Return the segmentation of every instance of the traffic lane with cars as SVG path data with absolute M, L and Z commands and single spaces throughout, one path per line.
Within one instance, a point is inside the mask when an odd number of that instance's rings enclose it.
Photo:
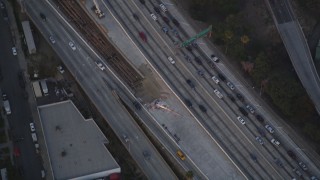
M 40 172 L 42 167 L 39 157 L 36 153 L 34 144 L 31 137 L 29 124 L 32 120 L 31 116 L 30 109 L 27 99 L 25 99 L 25 89 L 21 87 L 18 82 L 18 73 L 21 71 L 18 60 L 18 56 L 14 56 L 12 52 L 13 43 L 11 33 L 9 26 L 7 22 L 1 19 L 0 22 L 0 38 L 2 43 L 0 43 L 1 64 L 1 68 L 3 77 L 1 84 L 1 90 L 7 94 L 10 103 L 12 114 L 7 116 L 11 130 L 10 133 L 14 146 L 20 148 L 20 156 L 15 158 L 17 168 L 23 170 L 23 177 L 27 179 L 41 179 L 41 175 Z M 21 49 L 17 47 L 17 53 L 21 53 Z
M 112 125 L 118 128 L 114 128 L 116 132 L 122 130 L 127 129 L 128 135 L 139 138 L 136 140 L 132 140 L 132 144 L 130 152 L 138 162 L 143 170 L 149 169 L 145 173 L 150 177 L 160 177 L 168 179 L 172 178 L 172 173 L 159 155 L 154 149 L 151 145 L 146 142 L 146 136 L 139 134 L 139 130 L 133 131 L 135 125 L 131 124 L 132 119 L 129 120 L 125 113 L 118 113 L 122 110 L 120 105 L 117 106 L 115 102 L 111 100 L 113 97 L 110 89 L 102 89 L 106 87 L 102 81 L 101 83 L 101 71 L 91 62 L 87 61 L 88 54 L 84 48 L 80 48 L 82 53 L 76 51 L 72 55 L 76 57 L 79 62 L 69 60 L 68 62 L 73 64 L 66 63 L 67 67 L 72 70 L 77 68 L 77 79 L 84 83 L 83 88 L 87 90 L 88 94 L 93 93 L 93 97 L 95 98 L 93 102 L 95 103 L 99 102 L 102 113 L 107 117 L 113 120 Z M 141 147 L 145 147 L 144 149 L 148 150 L 152 156 L 148 162 L 146 167 L 146 162 L 142 161 L 141 160 L 143 156 L 142 152 Z M 74 41 L 77 47 L 84 46 L 79 38 L 75 36 Z M 67 52 L 62 51 L 65 49 L 60 49 L 61 53 L 58 54 L 66 54 Z M 108 110 L 112 109 L 112 111 L 104 112 L 106 111 L 105 107 L 109 107 Z M 109 91 L 109 96 L 105 96 L 105 92 Z M 111 98 L 107 100 L 98 96 L 103 96 L 106 98 Z M 119 124 L 119 119 L 123 120 L 122 124 Z M 107 105 L 105 103 L 107 102 L 114 102 Z M 58 32 L 59 35 L 63 34 L 63 32 Z M 68 46 L 67 42 L 63 43 Z M 72 48 L 67 50 L 72 51 Z M 76 59 L 74 58 L 66 58 L 69 59 Z M 104 92 L 103 95 L 99 93 Z M 92 76 L 88 76 L 89 73 Z M 50 21 L 48 19 L 47 23 Z M 79 67 L 79 63 L 81 64 Z M 95 76 L 92 74 L 96 74 Z M 99 104 L 97 107 L 99 108 Z

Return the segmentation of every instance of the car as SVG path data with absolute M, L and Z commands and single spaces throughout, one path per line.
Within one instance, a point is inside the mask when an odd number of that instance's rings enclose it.
M 317 180 L 319 179 L 315 176 L 311 176 L 310 179 L 311 180 Z
M 76 47 L 73 42 L 72 43 L 70 40 L 69 45 L 74 52 L 76 49 Z
M 4 2 L 1 1 L 0 3 L 0 7 L 1 9 L 5 9 L 6 7 L 4 3 Z
M 134 101 L 133 104 L 137 110 L 141 110 L 142 109 L 141 105 L 138 101 Z
M 274 129 L 269 125 L 267 125 L 269 124 L 265 125 L 265 127 L 270 133 L 274 133 Z
M 265 131 L 261 128 L 257 127 L 257 131 L 258 131 L 261 137 L 265 137 L 266 136 Z
M 56 42 L 54 38 L 52 37 L 54 36 L 49 36 L 49 40 L 50 40 L 52 44 L 55 44 Z
M 42 13 L 40 13 L 40 16 L 43 21 L 46 21 L 46 16 Z
M 154 7 L 154 11 L 159 14 L 161 13 L 159 8 L 158 7 Z
M 192 50 L 191 45 L 190 47 L 189 45 L 184 47 L 190 52 L 192 52 Z
M 171 64 L 175 64 L 175 62 L 171 56 L 169 56 L 168 59 Z
M 301 168 L 305 171 L 309 170 L 308 169 L 305 163 L 301 162 L 298 163 Z
M 171 19 L 174 25 L 178 27 L 180 26 L 180 23 L 174 18 Z
M 216 84 L 219 84 L 220 81 L 219 80 L 216 76 L 212 76 L 211 80 L 212 79 Z
M 122 135 L 122 136 L 125 141 L 125 142 L 129 142 L 129 139 L 127 135 L 125 134 Z
M 236 87 L 232 84 L 234 83 L 228 82 L 227 81 L 227 86 L 232 90 L 236 89 L 234 88 Z
M 259 143 L 259 144 L 263 145 L 264 143 L 261 137 L 259 136 L 257 136 L 256 139 Z
M 135 20 L 139 21 L 139 16 L 137 14 L 133 13 L 132 16 L 133 16 Z
M 214 88 L 214 92 L 218 98 L 222 99 L 223 97 L 223 95 L 219 90 L 215 89 Z
M 210 61 L 208 62 L 207 62 L 210 67 L 210 68 L 215 69 L 216 69 L 216 67 L 214 63 Z
M 272 140 L 271 138 L 271 143 L 272 143 L 277 146 L 281 145 L 279 144 L 281 143 L 277 140 L 273 138 Z
M 35 132 L 35 128 L 34 123 L 30 123 L 30 128 L 31 132 Z
M 59 65 L 58 67 L 57 65 L 57 69 L 62 75 L 65 71 L 61 65 Z
M 168 32 L 168 28 L 166 27 L 162 27 L 162 31 L 167 34 Z
M 203 112 L 206 113 L 207 111 L 207 110 L 203 105 L 199 105 L 199 109 Z
M 141 4 L 145 5 L 145 0 L 139 0 Z
M 242 102 L 244 102 L 244 99 L 242 95 L 238 93 L 237 92 L 236 97 Z
M 302 177 L 302 173 L 297 169 L 299 168 L 294 168 L 293 171 L 294 172 L 300 177 Z
M 192 104 L 190 100 L 186 99 L 184 101 L 187 107 L 191 108 L 192 106 Z
M 276 158 L 275 159 L 274 158 L 275 162 L 278 166 L 283 168 L 284 167 L 283 164 L 280 159 Z
M 168 24 L 170 23 L 170 21 L 167 17 L 163 16 L 161 16 L 164 22 Z
M 144 32 L 139 32 L 139 35 L 141 39 L 145 42 L 147 42 L 147 38 Z
M 202 62 L 200 58 L 199 57 L 195 57 L 195 60 L 198 65 L 202 65 Z
M 288 150 L 287 152 L 288 156 L 295 160 L 297 159 L 297 157 L 295 153 L 291 150 Z
M 245 125 L 246 124 L 244 119 L 240 116 L 237 117 L 237 118 L 239 122 L 243 125 Z
M 246 104 L 246 107 L 250 112 L 252 114 L 256 113 L 255 112 L 254 108 L 248 104 L 247 106 Z
M 178 157 L 182 160 L 185 160 L 186 158 L 182 151 L 180 150 L 178 150 L 177 153 Z
M 257 162 L 257 157 L 253 154 L 251 153 L 249 154 L 251 159 L 255 162 Z
M 224 81 L 227 79 L 223 76 L 225 75 L 223 75 L 219 73 L 218 72 L 218 77 L 223 81 Z
M 239 107 L 239 111 L 245 116 L 248 116 L 248 112 L 242 107 Z
M 184 55 L 184 58 L 189 62 L 191 62 L 191 58 L 187 55 Z
M 230 94 L 227 94 L 227 95 L 232 102 L 235 102 L 235 98 Z
M 17 55 L 17 51 L 16 47 L 12 47 L 12 52 L 15 57 Z
M 219 62 L 221 60 L 213 54 L 209 57 L 215 62 Z
M 195 86 L 191 80 L 189 79 L 186 80 L 186 81 L 189 86 L 193 89 L 195 88 Z
M 105 70 L 105 66 L 103 65 L 101 61 L 97 60 L 96 62 L 95 60 L 95 63 L 102 71 Z
M 149 152 L 146 150 L 144 152 L 143 150 L 143 155 L 145 159 L 150 160 L 150 156 L 151 156 Z
M 14 147 L 14 149 L 13 153 L 15 157 L 19 157 L 21 154 L 21 152 L 19 148 L 18 147 Z
M 153 20 L 157 21 L 157 18 L 155 14 L 152 13 L 150 14 Z
M 202 77 L 204 77 L 204 71 L 202 70 L 197 70 L 197 74 Z
M 179 34 L 177 30 L 176 29 L 172 29 L 173 34 L 177 37 L 179 37 Z
M 166 12 L 167 10 L 167 9 L 164 4 L 161 4 L 159 5 L 163 12 Z
M 260 114 L 256 115 L 256 119 L 260 122 L 263 123 L 264 122 L 264 118 L 260 115 L 258 115 Z
M 2 93 L 2 100 L 4 101 L 8 100 L 6 93 Z

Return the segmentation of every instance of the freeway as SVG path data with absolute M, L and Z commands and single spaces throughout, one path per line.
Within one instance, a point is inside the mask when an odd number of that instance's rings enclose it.
M 148 178 L 153 179 L 176 179 L 176 177 L 170 168 L 164 161 L 157 151 L 138 126 L 118 102 L 111 91 L 104 82 L 103 78 L 107 75 L 97 67 L 92 59 L 99 59 L 97 55 L 79 35 L 72 29 L 70 25 L 51 2 L 45 1 L 28 0 L 25 4 L 25 8 L 28 14 L 44 36 L 45 37 L 54 36 L 56 40 L 56 44 L 53 45 L 53 48 L 61 58 L 66 66 L 75 77 L 83 89 L 105 119 L 122 141 L 124 141 L 122 137 L 125 133 L 130 139 L 131 145 L 129 151 L 133 158 L 145 173 Z M 41 12 L 46 14 L 47 20 L 48 21 L 44 22 L 40 19 L 39 13 Z M 73 51 L 67 44 L 71 41 L 75 42 L 76 50 Z M 143 152 L 147 152 L 148 156 L 143 154 Z
M 278 149 L 278 148 L 271 145 L 270 147 L 268 144 L 267 149 L 268 147 L 267 152 L 264 156 L 268 157 L 269 161 L 277 168 L 276 164 L 280 164 L 273 161 L 279 162 L 278 159 L 279 157 L 285 164 L 284 173 L 283 177 L 292 177 L 294 176 L 292 170 L 294 168 L 297 166 L 296 162 L 290 159 L 287 155 L 286 149 L 282 148 Z M 148 33 L 154 30 L 152 29 L 142 29 L 146 32 L 149 42 L 149 39 L 155 37 L 156 39 L 155 44 L 159 44 L 161 40 L 162 39 L 157 36 L 161 32 L 160 28 L 166 23 L 160 24 L 159 22 L 160 17 L 156 23 L 155 27 L 161 27 L 156 29 L 156 33 Z M 292 146 L 292 144 L 291 143 L 286 143 L 288 137 L 287 137 L 281 133 L 277 133 L 273 136 L 280 140 L 285 147 Z M 255 120 L 251 118 L 253 117 L 249 117 L 251 123 L 253 121 L 254 125 L 252 129 L 250 131 L 252 137 L 252 135 L 256 136 L 257 132 L 257 130 L 261 125 Z M 131 21 L 135 20 L 131 17 L 133 12 L 137 11 L 135 10 L 130 11 L 134 6 L 131 5 L 128 9 L 124 11 L 122 9 L 122 12 L 120 16 L 126 13 L 129 14 L 125 17 L 122 18 L 125 19 L 131 19 Z M 179 77 L 179 75 L 175 74 L 170 76 L 166 70 L 172 68 L 172 65 L 169 66 L 165 68 L 163 67 L 159 67 L 156 69 L 163 69 L 164 73 L 161 75 L 165 74 L 171 78 L 175 77 Z M 150 21 L 154 22 L 149 15 L 152 11 L 151 12 L 152 7 L 146 8 L 145 10 L 142 6 L 141 9 L 146 11 L 146 16 L 142 15 L 145 19 L 150 19 Z M 225 94 L 231 94 L 230 90 L 228 88 L 224 83 L 223 85 L 219 87 L 222 89 Z M 133 24 L 137 24 L 136 22 L 132 23 L 132 22 L 124 22 L 120 20 L 121 24 L 126 28 L 133 26 L 131 25 Z M 142 28 L 141 26 L 140 29 L 136 28 L 131 31 L 138 31 L 147 26 L 148 23 L 143 22 Z M 234 110 L 229 114 L 238 114 L 240 113 L 236 112 L 238 108 L 234 108 L 234 106 L 233 105 Z M 161 59 L 167 59 L 165 58 L 169 55 L 166 54 L 167 53 L 159 52 L 165 54 L 164 56 L 157 61 L 155 62 L 161 61 Z M 210 89 L 210 87 L 214 86 L 211 81 L 211 84 L 207 85 L 204 89 Z M 160 51 L 160 49 L 164 46 L 160 45 L 156 48 L 155 52 Z M 267 138 L 269 141 L 272 137 L 271 135 L 267 134 Z M 230 79 L 234 79 L 233 76 L 228 74 L 228 79 L 230 76 Z M 175 71 L 179 71 L 184 68 L 180 68 L 175 69 Z M 308 159 L 308 163 L 312 166 L 313 163 L 309 160 Z M 164 45 L 172 49 L 172 45 Z M 239 106 L 243 105 L 242 104 L 237 102 L 238 107 Z M 116 11 L 121 11 L 117 6 Z M 130 33 L 127 34 L 133 35 L 132 38 L 134 37 L 133 33 L 128 32 Z M 307 173 L 304 175 L 308 176 L 311 174 Z M 209 70 L 205 68 L 206 72 L 210 71 Z M 249 102 L 253 101 L 250 97 Z M 145 45 L 139 45 L 139 47 L 143 46 L 147 46 Z M 312 170 L 317 172 L 316 168 Z M 180 74 L 181 77 L 181 74 L 187 74 L 184 72 Z M 185 79 L 182 79 L 181 82 L 185 81 Z M 171 54 L 179 54 L 174 52 Z M 203 57 L 204 59 L 208 59 L 207 57 Z M 229 102 L 229 104 L 227 108 L 231 106 Z M 163 38 L 167 38 L 167 35 L 163 35 L 166 36 Z M 203 79 L 198 80 L 203 82 Z M 137 15 L 141 16 L 142 12 L 140 15 L 140 13 Z M 193 70 L 193 72 L 198 72 L 195 70 Z M 171 39 L 170 38 L 169 42 L 173 40 Z M 200 85 L 205 83 L 201 82 Z M 179 58 L 180 61 L 183 58 Z M 224 100 L 222 101 L 226 102 L 228 101 Z M 289 140 L 289 142 L 292 142 L 292 140 Z M 307 158 L 303 157 L 301 158 L 305 159 Z M 243 92 L 241 87 L 241 92 Z M 288 147 L 290 148 L 288 149 L 292 148 L 294 147 Z M 170 81 L 165 78 L 167 81 Z M 154 55 L 153 53 L 153 57 L 154 59 Z M 193 78 L 196 79 L 197 82 L 197 78 Z M 269 115 L 266 117 L 270 117 Z M 228 118 L 226 119 L 230 119 L 232 118 Z M 140 6 L 139 8 L 136 9 L 140 9 Z M 139 40 L 136 41 L 139 42 Z M 225 107 L 222 108 L 225 109 Z M 141 17 L 140 20 L 141 22 Z
M 298 76 L 300 80 L 314 104 L 319 114 L 320 114 L 320 101 L 319 103 L 320 95 L 320 79 L 315 67 L 306 39 L 298 21 L 295 16 L 292 10 L 290 2 L 286 0 L 282 0 L 278 1 L 271 0 L 266 2 L 271 12 L 275 23 L 279 33 L 286 48 L 292 63 Z
M 173 68 L 172 67 L 172 65 L 169 65 L 169 67 L 164 67 L 166 68 L 161 67 L 157 68 L 158 70 L 160 69 L 164 71 L 167 69 Z M 240 142 L 242 141 L 240 137 L 238 140 L 233 140 L 235 141 L 231 143 L 227 146 L 234 146 L 235 142 Z M 170 75 L 170 73 L 166 71 L 167 72 L 163 73 L 171 77 L 178 77 L 182 75 Z M 224 129 L 228 129 L 228 126 L 225 126 L 219 131 L 224 131 L 225 133 L 225 130 L 221 130 Z M 185 84 L 185 79 L 183 79 L 179 80 L 184 82 L 184 85 L 180 85 L 182 86 L 188 86 L 186 85 Z M 127 12 L 130 14 L 133 12 L 123 10 L 123 12 Z M 241 158 L 241 160 L 244 162 L 249 160 L 245 159 Z M 148 39 L 151 39 L 152 37 L 152 36 L 148 34 Z M 160 59 L 154 61 L 158 62 L 161 61 L 161 57 Z M 152 57 L 155 58 L 155 54 L 152 54 Z M 162 57 L 162 59 L 166 59 L 167 56 L 163 57 L 165 58 Z M 159 44 L 159 41 L 156 41 L 158 42 L 154 44 Z M 265 171 L 260 171 L 260 173 L 261 173 L 265 172 Z M 179 71 L 179 68 L 175 69 L 178 71 Z M 249 156 L 249 153 L 245 155 L 248 156 Z M 159 45 L 159 47 L 162 47 L 162 45 Z M 176 80 L 174 83 L 177 84 Z M 232 136 L 236 136 L 235 134 Z M 267 171 L 266 172 L 270 172 L 271 171 Z M 207 116 L 206 118 L 203 119 L 207 119 Z M 223 123 L 223 122 L 224 121 L 220 122 Z M 253 166 L 257 167 L 254 165 L 253 165 Z M 169 81 L 171 80 L 166 80 Z M 181 91 L 180 88 L 179 90 Z M 200 114 L 202 113 L 197 113 Z M 270 177 L 272 176 L 271 174 Z M 121 13 L 123 14 L 125 13 Z M 146 32 L 148 32 L 147 30 Z M 189 87 L 185 87 L 187 88 Z M 186 97 L 185 95 L 184 97 Z M 211 118 L 210 116 L 209 118 Z M 222 117 L 221 119 L 223 119 Z M 226 119 L 225 117 L 224 119 Z M 241 134 L 240 132 L 239 134 Z M 245 147 L 244 149 L 246 149 Z M 259 152 L 258 150 L 257 152 Z

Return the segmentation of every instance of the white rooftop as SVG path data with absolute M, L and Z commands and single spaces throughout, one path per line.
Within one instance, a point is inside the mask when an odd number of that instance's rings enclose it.
M 65 101 L 57 103 L 37 107 L 38 108 L 44 135 L 52 169 L 54 178 L 58 180 L 75 178 L 80 179 L 92 179 L 104 176 L 107 176 L 112 173 L 120 173 L 120 167 L 103 144 L 107 143 L 107 139 L 92 119 L 86 120 L 77 109 L 71 101 Z

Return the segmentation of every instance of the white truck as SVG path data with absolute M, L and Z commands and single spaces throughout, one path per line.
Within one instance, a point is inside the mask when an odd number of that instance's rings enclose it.
M 33 142 L 37 142 L 37 137 L 36 133 L 31 133 L 32 138 Z
M 47 86 L 45 78 L 44 80 L 41 80 L 40 83 L 43 93 L 45 96 L 49 95 Z
M 4 93 L 2 93 L 2 98 L 4 106 L 5 111 L 7 115 L 10 115 L 11 114 L 11 110 L 9 101 L 6 94 Z
M 33 88 L 35 96 L 36 96 L 36 98 L 42 97 L 42 93 L 40 88 L 39 81 L 36 81 L 32 83 Z

